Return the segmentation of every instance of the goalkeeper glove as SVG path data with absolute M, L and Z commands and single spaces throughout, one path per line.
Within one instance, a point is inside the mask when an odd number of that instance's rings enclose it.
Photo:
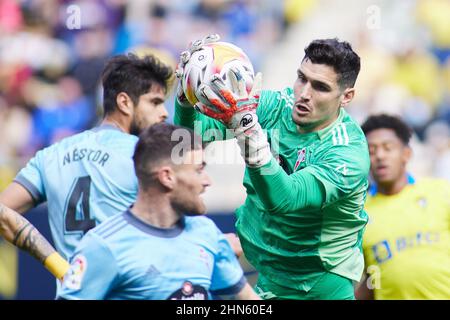
M 261 88 L 262 75 L 259 73 L 255 76 L 252 89 L 248 93 L 245 81 L 239 71 L 231 68 L 227 73 L 227 76 L 231 85 L 231 89 L 227 87 L 221 77 L 217 74 L 213 75 L 209 83 L 202 83 L 199 87 L 196 94 L 200 101 L 197 107 L 199 111 L 211 117 L 220 121 L 229 128 L 235 130 L 246 130 L 253 126 L 257 121 L 256 109 L 258 105 Z
M 247 91 L 244 79 L 237 70 L 230 69 L 227 73 L 231 84 L 231 89 L 227 88 L 222 80 L 217 74 L 212 76 L 210 83 L 202 83 L 199 87 L 197 95 L 200 101 L 196 106 L 200 112 L 222 122 L 227 128 L 232 129 L 241 151 L 241 154 L 249 167 L 259 167 L 268 163 L 272 157 L 266 135 L 259 124 L 256 112 L 258 105 L 262 79 L 262 74 L 258 73 L 254 79 L 253 86 L 250 92 Z

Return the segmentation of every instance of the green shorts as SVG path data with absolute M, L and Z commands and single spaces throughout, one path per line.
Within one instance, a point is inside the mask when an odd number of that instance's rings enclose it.
M 351 280 L 333 273 L 325 272 L 308 292 L 294 289 L 278 285 L 260 274 L 254 290 L 260 295 L 262 299 L 279 299 L 302 300 L 355 300 L 353 284 Z

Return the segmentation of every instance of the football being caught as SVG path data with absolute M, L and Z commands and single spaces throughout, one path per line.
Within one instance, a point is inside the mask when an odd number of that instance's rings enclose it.
M 209 81 L 212 75 L 217 74 L 224 80 L 226 87 L 232 89 L 229 79 L 227 79 L 227 73 L 230 68 L 237 69 L 245 80 L 247 92 L 250 92 L 253 85 L 254 71 L 252 64 L 247 55 L 238 47 L 230 43 L 224 42 L 215 42 L 204 45 L 200 50 L 194 52 L 184 68 L 184 73 L 181 80 L 183 89 L 187 99 L 191 105 L 195 105 L 199 100 L 196 95 L 196 91 L 203 81 Z

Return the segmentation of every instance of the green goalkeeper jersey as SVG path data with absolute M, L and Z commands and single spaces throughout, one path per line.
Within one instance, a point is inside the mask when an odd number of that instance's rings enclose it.
M 269 163 L 259 168 L 246 168 L 244 183 L 247 193 L 246 202 L 236 210 L 237 219 L 236 227 L 246 256 L 257 270 L 276 284 L 298 290 L 309 291 L 325 272 L 331 272 L 352 280 L 360 281 L 364 266 L 361 244 L 364 230 L 368 217 L 363 209 L 366 195 L 370 162 L 365 136 L 356 122 L 341 108 L 338 119 L 328 127 L 319 131 L 305 134 L 299 133 L 292 119 L 292 111 L 294 100 L 292 88 L 281 91 L 262 91 L 257 112 L 260 124 L 266 131 L 273 157 Z M 195 111 L 176 105 L 175 123 L 193 128 L 197 133 L 202 134 L 204 142 L 226 137 L 224 125 Z M 207 129 L 219 129 L 220 135 L 216 132 Z

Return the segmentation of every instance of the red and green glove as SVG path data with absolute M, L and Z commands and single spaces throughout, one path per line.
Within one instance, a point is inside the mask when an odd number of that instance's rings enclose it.
M 265 165 L 270 161 L 271 157 L 270 147 L 265 133 L 258 122 L 257 110 L 262 84 L 262 74 L 258 73 L 254 78 L 253 86 L 250 92 L 247 91 L 245 81 L 237 70 L 230 69 L 227 74 L 231 84 L 231 89 L 225 86 L 224 82 L 217 74 L 212 76 L 211 80 L 201 84 L 196 94 L 200 102 L 196 104 L 195 108 L 200 112 L 223 123 L 228 128 L 232 130 L 241 150 L 241 154 L 249 167 L 259 167 Z

